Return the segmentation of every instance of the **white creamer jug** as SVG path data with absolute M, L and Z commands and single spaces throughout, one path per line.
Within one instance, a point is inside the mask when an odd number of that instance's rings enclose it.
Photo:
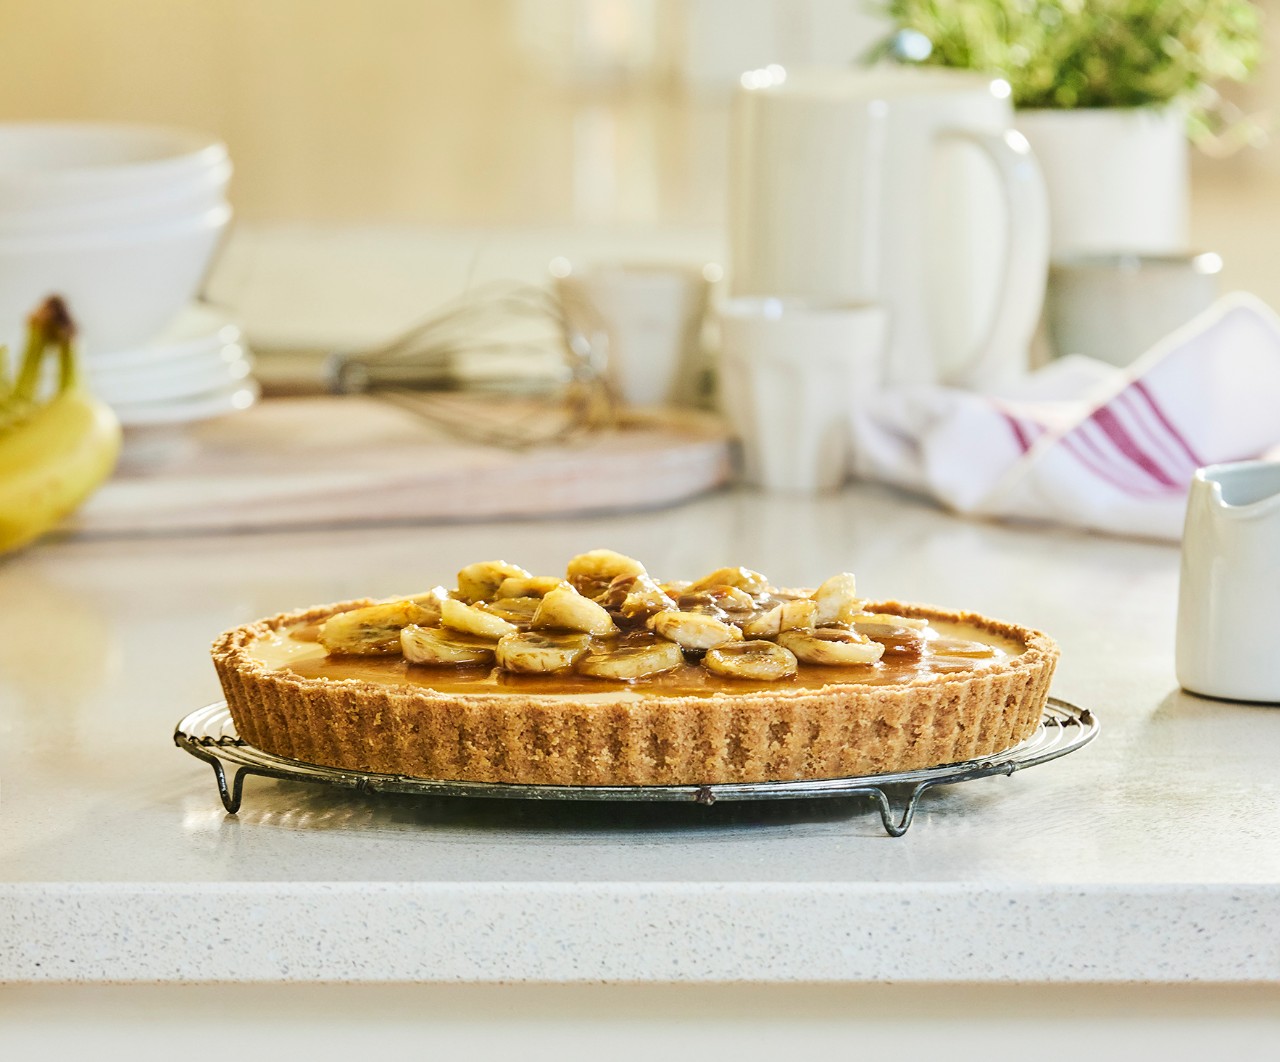
M 1280 704 L 1280 655 L 1275 636 L 1280 627 L 1280 462 L 1252 461 L 1204 467 L 1196 472 L 1190 489 L 1183 542 L 1176 649 L 1177 678 L 1186 691 L 1216 698 Z

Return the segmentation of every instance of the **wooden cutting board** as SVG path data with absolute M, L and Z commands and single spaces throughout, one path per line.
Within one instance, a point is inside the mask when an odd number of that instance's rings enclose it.
M 586 433 L 571 440 L 516 450 L 473 443 L 404 409 L 365 396 L 272 398 L 241 414 L 180 428 L 130 430 L 117 474 L 83 506 L 68 529 L 77 534 L 137 534 L 250 530 L 370 524 L 395 521 L 439 522 L 561 515 L 660 507 L 684 500 L 724 484 L 731 475 L 729 443 L 722 421 L 710 414 L 680 410 L 623 413 L 613 428 Z

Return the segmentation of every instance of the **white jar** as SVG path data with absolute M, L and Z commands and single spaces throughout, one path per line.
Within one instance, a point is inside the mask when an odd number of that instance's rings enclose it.
M 1179 106 L 1167 107 L 1055 109 L 1027 109 L 1016 112 L 1016 127 L 1028 140 L 1042 170 L 1049 196 L 1051 257 L 1056 261 L 1073 256 L 1118 253 L 1168 254 L 1185 251 L 1188 245 L 1189 163 L 1184 113 Z

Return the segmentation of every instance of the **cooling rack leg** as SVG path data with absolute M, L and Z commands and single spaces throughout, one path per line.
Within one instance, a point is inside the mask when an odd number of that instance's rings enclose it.
M 233 815 L 237 813 L 242 801 L 243 783 L 245 772 L 244 767 L 237 771 L 229 788 L 225 770 L 221 761 L 215 757 L 211 757 L 210 761 L 214 771 L 220 797 L 227 812 Z
M 885 790 L 877 786 L 869 786 L 847 791 L 847 796 L 856 793 L 871 796 L 874 800 L 886 833 L 893 837 L 900 837 L 906 833 L 911 824 L 919 795 L 930 783 L 921 783 L 913 789 L 900 817 L 896 822 L 892 803 Z
M 193 755 L 210 764 L 213 770 L 220 797 L 228 814 L 236 814 L 241 804 L 244 778 L 249 769 L 244 767 L 238 769 L 229 786 L 223 763 L 217 756 L 195 744 L 183 742 L 182 746 Z

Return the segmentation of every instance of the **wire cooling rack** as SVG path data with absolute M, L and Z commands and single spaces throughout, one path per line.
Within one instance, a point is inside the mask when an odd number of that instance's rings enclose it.
M 1036 731 L 1025 742 L 990 757 L 914 771 L 858 777 L 734 784 L 647 786 L 564 786 L 432 780 L 405 776 L 354 771 L 309 764 L 269 754 L 250 745 L 237 735 L 226 702 L 213 703 L 182 718 L 174 733 L 175 744 L 212 766 L 221 799 L 228 813 L 235 814 L 241 806 L 245 776 L 254 775 L 285 780 L 322 783 L 364 792 L 402 793 L 435 796 L 565 801 L 618 801 L 693 802 L 707 806 L 720 802 L 832 797 L 869 796 L 874 801 L 886 832 L 895 837 L 903 835 L 911 824 L 921 795 L 928 789 L 1016 771 L 1057 759 L 1084 746 L 1096 736 L 1100 725 L 1090 711 L 1051 696 Z

